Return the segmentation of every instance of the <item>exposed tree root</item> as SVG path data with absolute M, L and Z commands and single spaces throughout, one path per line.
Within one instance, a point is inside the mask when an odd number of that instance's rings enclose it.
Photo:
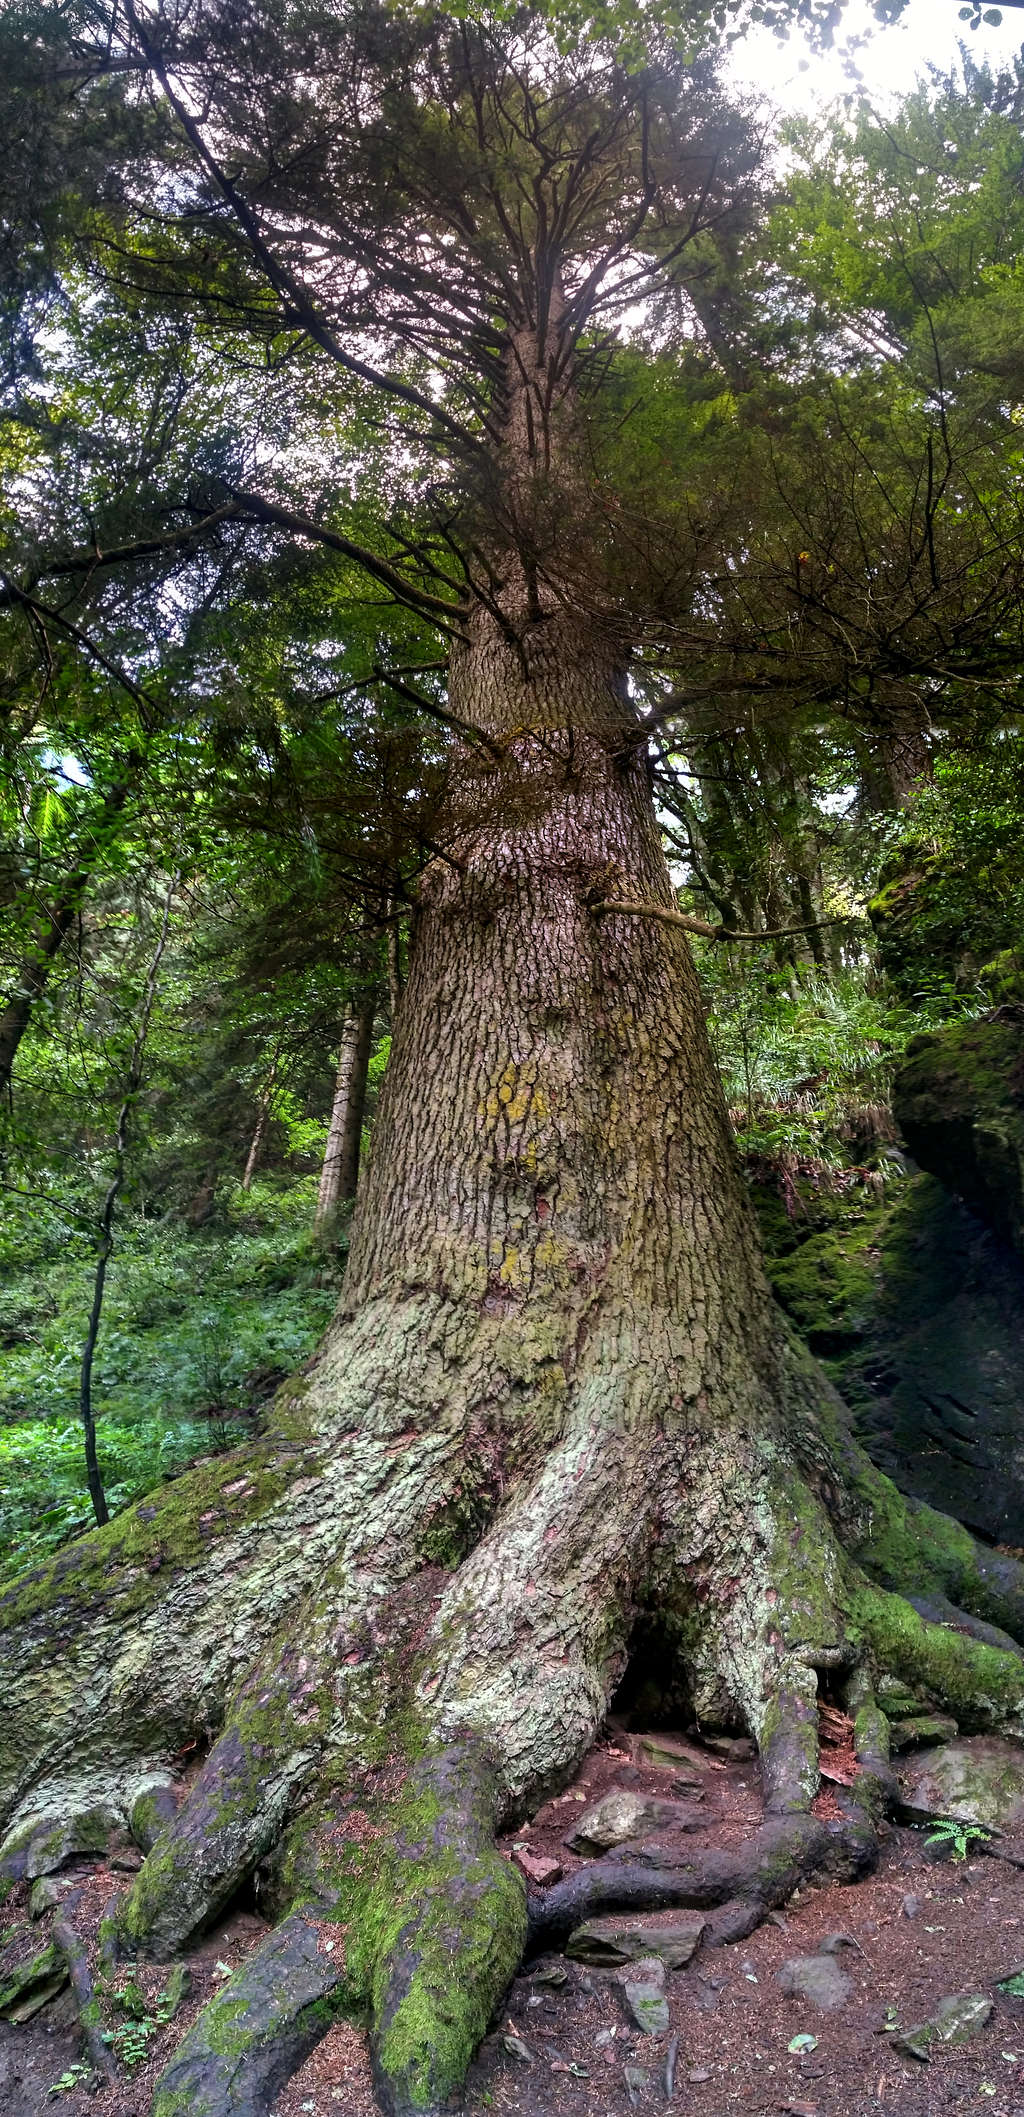
M 323 2035 L 334 2017 L 335 1999 L 342 1981 L 338 1960 L 324 1949 L 322 1933 L 312 1921 L 294 1913 L 277 1926 L 192 2025 L 157 2083 L 152 2117 L 265 2117 L 278 2093 Z
M 737 1851 L 715 1849 L 684 1852 L 655 1845 L 623 1848 L 589 1864 L 530 1903 L 530 1943 L 539 1948 L 560 1944 L 582 1922 L 613 1910 L 652 1911 L 741 1903 L 750 1908 L 752 1927 L 761 1922 L 771 1908 L 787 1900 L 800 1883 L 816 1872 L 852 1880 L 845 1842 L 839 1826 L 830 1826 L 809 1815 L 774 1816 Z M 857 1871 L 866 1871 L 871 1858 L 860 1861 Z
M 157 2085 L 153 2117 L 242 2117 L 268 2108 L 272 2095 L 339 2011 L 356 2014 L 368 2024 L 375 2080 L 382 2105 L 395 2116 L 439 2108 L 461 2083 L 470 2059 L 518 1966 L 526 1940 L 526 1903 L 520 1876 L 494 1849 L 496 1778 L 479 1745 L 471 1742 L 415 1761 L 390 1799 L 380 1798 L 370 1836 L 346 1834 L 344 1816 L 317 1810 L 293 1826 L 276 1886 L 297 1905 L 199 2017 Z
M 103 2037 L 86 1948 L 72 1921 L 78 1902 L 74 1895 L 65 1901 L 61 1915 L 54 1923 L 52 1939 L 66 1961 L 71 1989 L 78 2013 L 86 2055 L 100 2081 L 109 2083 L 116 2077 L 116 2068 L 109 2049 Z
M 226 1463 L 171 1488 L 188 1521 L 175 1559 L 159 1502 L 85 1540 L 31 1580 L 16 1605 L 5 1769 L 10 1830 L 1 1860 L 8 1875 L 41 1874 L 127 1820 L 148 1857 L 105 1937 L 106 1951 L 166 1960 L 210 1924 L 259 1865 L 279 1927 L 194 2024 L 159 2082 L 156 2117 L 264 2117 L 283 2081 L 339 2011 L 368 2025 L 379 2099 L 394 2117 L 438 2109 L 456 2089 L 526 1946 L 550 1946 L 592 1915 L 622 1909 L 708 1908 L 711 1944 L 739 1938 L 815 1874 L 856 1879 L 875 1859 L 877 1824 L 895 1794 L 875 1676 L 890 1671 L 973 1728 L 1024 1730 L 1024 1662 L 1010 1623 L 1024 1608 L 1019 1567 L 985 1553 L 959 1527 L 904 1501 L 842 1434 L 815 1374 L 816 1424 L 806 1394 L 807 1368 L 787 1349 L 788 1425 L 728 1426 L 672 1388 L 671 1344 L 592 1333 L 568 1389 L 542 1338 L 524 1349 L 496 1318 L 452 1354 L 453 1312 L 425 1297 L 402 1315 L 400 1341 L 417 1343 L 416 1390 L 361 1320 L 339 1332 L 297 1418 Z M 763 1826 L 738 1850 L 636 1844 L 590 1864 L 529 1905 L 494 1835 L 571 1779 L 602 1723 L 642 1613 L 654 1613 L 702 1723 L 748 1728 L 759 1744 L 766 1812 Z M 831 1822 L 816 1817 L 818 1679 L 845 1696 L 862 1771 Z M 212 1736 L 204 1761 L 179 1805 L 173 1787 L 175 1752 Z M 496 1413 L 478 1422 L 482 1389 L 515 1421 L 515 1455 Z

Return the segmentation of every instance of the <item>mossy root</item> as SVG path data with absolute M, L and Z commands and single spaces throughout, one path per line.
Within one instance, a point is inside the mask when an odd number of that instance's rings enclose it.
M 284 2085 L 325 2033 L 336 2013 L 336 1998 L 342 1979 L 340 1956 L 325 1947 L 322 1932 L 312 1919 L 296 1912 L 278 1926 L 199 2015 L 156 2083 L 151 2117 L 265 2117 Z
M 497 1792 L 494 1771 L 479 1743 L 466 1742 L 419 1761 L 411 1770 L 393 1821 L 392 1847 L 367 1910 L 366 1939 L 373 1952 L 370 2042 L 378 2098 L 393 2117 L 438 2110 L 461 2086 L 470 2061 L 522 1959 L 526 1938 L 526 1899 L 520 1874 L 495 1850 L 494 1833 Z
M 101 2082 L 109 2084 L 115 2079 L 117 2070 L 108 2047 L 103 2038 L 98 2005 L 96 1999 L 85 1946 L 72 1921 L 79 1900 L 76 1894 L 65 1901 L 61 1917 L 54 1922 L 52 1937 L 66 1964 L 88 2059 Z

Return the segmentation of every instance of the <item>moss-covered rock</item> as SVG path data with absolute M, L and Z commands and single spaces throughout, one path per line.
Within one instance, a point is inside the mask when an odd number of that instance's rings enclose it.
M 9 1937 L 0 1953 L 0 2016 L 13 2020 L 21 2014 L 21 2002 L 39 1996 L 41 2005 L 66 1982 L 67 1972 L 58 1948 L 50 1941 L 43 1941 L 33 1928 L 19 1926 Z
M 993 1736 L 981 1736 L 928 1749 L 900 1762 L 899 1773 L 901 1800 L 904 1810 L 915 1819 L 951 1818 L 974 1825 L 1005 1830 L 1018 1830 L 1024 1818 L 1024 1756 L 1019 1745 Z
M 1024 1271 L 1015 1255 L 929 1175 L 890 1181 L 881 1198 L 855 1185 L 836 1197 L 805 1195 L 800 1213 L 791 1220 L 774 1194 L 762 1189 L 754 1194 L 776 1295 L 851 1407 L 855 1432 L 876 1462 L 906 1492 L 965 1521 L 992 1541 L 1018 1544 L 1024 1512 L 1024 1423 L 1021 1418 L 1020 1344 L 1024 1338 Z
M 995 1234 L 1024 1254 L 1024 1022 L 1015 1015 L 954 1023 L 941 1032 L 913 1039 L 894 1085 L 894 1111 L 915 1159 L 968 1205 Z

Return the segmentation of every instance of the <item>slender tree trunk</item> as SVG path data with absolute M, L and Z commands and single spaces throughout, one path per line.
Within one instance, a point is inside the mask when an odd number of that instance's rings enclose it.
M 84 1445 L 88 1487 L 98 1525 L 105 1525 L 109 1517 L 97 1455 L 95 1423 L 92 1399 L 92 1370 L 101 1321 L 108 1266 L 114 1247 L 116 1203 L 125 1178 L 130 1119 L 141 1085 L 146 1043 L 161 961 L 166 947 L 172 903 L 178 879 L 176 875 L 169 886 L 156 947 L 150 964 L 115 1133 L 113 1173 L 105 1195 L 99 1222 L 99 1240 L 89 1320 L 83 1349 L 80 1373 L 80 1412 L 84 1433 Z
M 333 1103 L 315 1214 L 314 1235 L 321 1242 L 329 1239 L 341 1205 L 355 1199 L 358 1181 L 361 1137 L 377 997 L 375 990 L 362 995 L 347 1010 L 343 1024 Z
M 241 1182 L 243 1192 L 249 1193 L 262 1151 L 271 1109 L 280 1053 L 278 1048 L 274 1053 L 268 1078 L 258 1101 L 256 1122 L 251 1139 Z
M 401 936 L 402 928 L 395 911 L 394 900 L 388 899 L 389 919 L 386 942 L 388 991 L 389 1007 L 392 1029 L 396 1022 L 403 991 L 403 982 Z

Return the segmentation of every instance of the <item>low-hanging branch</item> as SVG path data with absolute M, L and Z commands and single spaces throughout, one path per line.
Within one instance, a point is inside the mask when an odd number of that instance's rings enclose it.
M 716 942 L 742 940 L 764 941 L 799 936 L 833 925 L 857 923 L 855 915 L 843 914 L 798 925 L 768 929 L 746 930 L 729 927 L 724 924 L 714 925 L 694 915 L 638 900 L 598 898 L 590 902 L 589 908 L 594 916 L 617 914 L 650 918 Z
M 427 618 L 440 630 L 459 636 L 458 627 L 466 606 L 435 595 L 419 587 L 371 551 L 301 513 L 253 493 L 232 488 L 236 518 L 261 521 L 327 547 L 354 561 L 372 578 L 388 589 L 394 599 Z

